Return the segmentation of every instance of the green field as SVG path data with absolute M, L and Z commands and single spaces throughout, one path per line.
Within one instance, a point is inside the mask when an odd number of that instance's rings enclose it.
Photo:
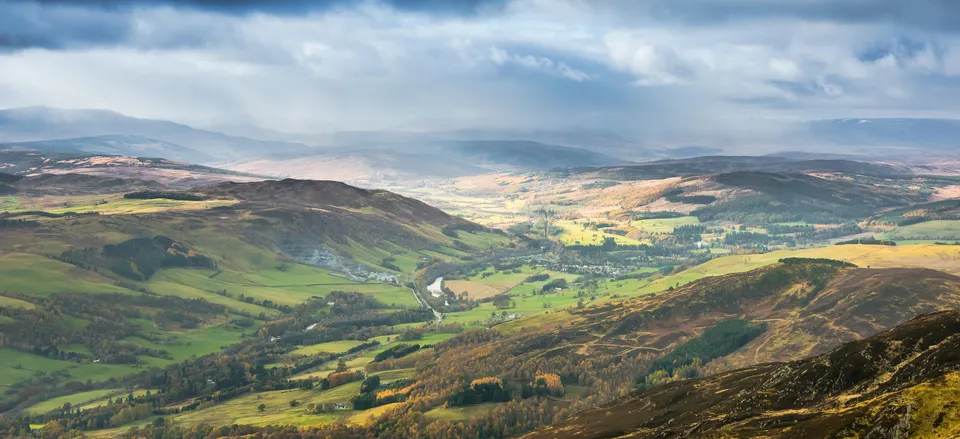
M 535 291 L 539 291 L 548 283 L 557 279 L 565 279 L 568 283 L 572 282 L 580 276 L 578 275 L 554 271 L 546 270 L 539 273 L 545 273 L 550 275 L 549 279 L 543 281 L 531 282 L 524 282 L 508 290 L 507 293 L 512 296 L 533 294 Z
M 28 414 L 41 414 L 50 412 L 62 408 L 64 404 L 69 402 L 74 407 L 80 406 L 86 403 L 91 402 L 117 393 L 118 389 L 104 389 L 77 393 L 47 400 L 34 405 L 24 410 Z
M 167 351 L 173 357 L 172 361 L 158 358 L 150 359 L 151 365 L 160 366 L 175 362 L 179 362 L 194 356 L 200 356 L 219 351 L 223 347 L 240 342 L 243 338 L 243 332 L 230 326 L 213 326 L 205 328 L 186 331 L 164 331 L 157 328 L 152 321 L 142 320 L 137 320 L 141 327 L 145 329 L 148 334 L 164 339 L 163 343 L 156 343 L 140 337 L 129 337 L 122 340 L 147 348 Z M 256 331 L 256 325 L 248 330 L 251 334 Z M 147 357 L 140 357 L 141 360 L 147 360 Z
M 606 238 L 613 238 L 618 244 L 625 245 L 639 245 L 649 242 L 632 239 L 628 237 L 606 232 L 607 229 L 594 229 L 589 226 L 584 224 L 584 220 L 559 220 L 555 222 L 555 226 L 563 230 L 557 237 L 564 245 L 601 245 Z
M 287 390 L 263 392 L 249 394 L 203 409 L 174 416 L 170 420 L 184 426 L 191 426 L 205 423 L 215 425 L 245 424 L 254 425 L 282 424 L 289 425 L 310 425 L 331 423 L 358 412 L 347 410 L 334 413 L 313 414 L 307 412 L 306 406 L 311 403 L 349 403 L 350 399 L 359 392 L 361 382 L 354 382 L 328 390 Z M 257 407 L 260 403 L 266 406 L 265 412 L 258 412 Z M 291 407 L 289 402 L 294 399 L 300 403 L 298 407 Z
M 11 385 L 23 380 L 31 378 L 42 372 L 47 374 L 62 371 L 69 376 L 68 380 L 74 380 L 85 381 L 89 379 L 95 382 L 107 380 L 112 377 L 116 377 L 140 372 L 144 369 L 131 366 L 121 365 L 87 363 L 79 364 L 67 361 L 62 361 L 23 352 L 8 349 L 0 349 L 0 385 Z
M 36 305 L 22 300 L 4 296 L 0 296 L 0 308 L 12 308 L 31 309 L 35 309 Z
M 960 240 L 960 220 L 934 220 L 897 228 L 893 231 L 886 234 L 886 239 L 890 239 L 899 241 L 906 240 L 942 240 L 947 241 Z
M 0 199 L 0 212 L 11 211 L 16 210 L 20 208 L 20 203 L 18 199 L 14 197 L 10 196 L 2 196 Z
M 316 355 L 322 353 L 345 353 L 350 349 L 365 343 L 364 341 L 348 340 L 342 340 L 340 341 L 328 342 L 304 347 L 292 352 L 292 355 L 303 355 L 307 356 Z
M 47 297 L 52 294 L 64 292 L 79 293 L 111 293 L 140 294 L 133 291 L 115 286 L 113 281 L 89 270 L 84 270 L 69 264 L 41 256 L 23 253 L 9 253 L 0 255 L 0 279 L 3 279 L 3 290 L 11 293 L 15 292 L 37 297 Z
M 652 219 L 631 221 L 629 226 L 636 228 L 645 233 L 660 234 L 672 233 L 675 227 L 686 225 L 694 225 L 699 224 L 698 218 L 693 216 L 684 216 L 684 217 L 660 219 Z
M 161 271 L 150 280 L 150 284 L 179 284 L 202 292 L 215 294 L 204 294 L 209 301 L 220 303 L 230 306 L 243 306 L 232 299 L 238 297 L 240 293 L 259 300 L 269 300 L 275 303 L 294 306 L 314 297 L 323 297 L 333 291 L 359 292 L 371 295 L 384 304 L 399 307 L 416 307 L 420 305 L 411 292 L 406 288 L 398 286 L 372 282 L 356 282 L 333 275 L 327 270 L 296 264 L 288 264 L 284 270 L 261 270 L 251 273 L 241 273 L 230 271 L 223 271 L 218 274 L 212 270 L 188 269 L 170 269 Z M 219 296 L 214 293 L 225 291 L 232 297 Z M 191 294 L 181 288 L 175 295 Z
M 235 201 L 227 200 L 189 201 L 165 199 L 126 199 L 121 196 L 92 197 L 89 204 L 80 204 L 45 210 L 51 213 L 58 213 L 75 212 L 79 213 L 92 212 L 98 212 L 103 215 L 122 214 L 136 214 L 151 213 L 163 211 L 207 209 L 214 207 L 234 204 Z M 94 204 L 101 199 L 107 200 L 106 204 Z
M 474 416 L 485 413 L 499 404 L 495 403 L 484 403 L 462 407 L 455 407 L 445 408 L 441 407 L 435 408 L 425 413 L 425 415 L 428 419 L 446 421 L 463 421 L 468 420 Z

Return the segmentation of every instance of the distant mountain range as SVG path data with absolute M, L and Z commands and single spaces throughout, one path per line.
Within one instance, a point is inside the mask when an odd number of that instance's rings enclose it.
M 110 152 L 122 155 L 136 156 L 142 152 L 154 152 L 166 154 L 161 158 L 182 159 L 205 164 L 276 152 L 289 152 L 306 149 L 306 145 L 289 142 L 266 141 L 198 129 L 185 125 L 168 121 L 136 118 L 105 110 L 68 110 L 43 107 L 26 107 L 0 111 L 0 144 L 45 141 L 30 146 L 40 149 L 74 148 L 83 151 Z M 151 147 L 144 147 L 145 144 L 155 144 Z
M 214 156 L 176 144 L 134 135 L 106 135 L 90 137 L 34 141 L 26 142 L 8 142 L 5 146 L 9 148 L 19 148 L 46 152 L 67 153 L 81 153 L 141 157 L 153 157 L 195 163 L 209 163 L 217 161 Z
M 948 119 L 925 119 L 881 118 L 879 119 L 838 119 L 814 121 L 808 124 L 813 139 L 836 145 L 859 147 L 883 147 L 887 153 L 896 152 L 909 155 L 920 150 L 945 152 L 960 155 L 960 120 Z
M 641 141 L 629 139 L 608 131 L 588 130 L 553 131 L 543 130 L 498 130 L 470 129 L 434 132 L 391 131 L 377 132 L 339 132 L 324 134 L 290 134 L 250 127 L 232 130 L 262 137 L 255 138 L 196 128 L 175 122 L 136 118 L 105 110 L 68 110 L 43 107 L 26 107 L 0 111 L 0 149 L 36 150 L 45 153 L 78 153 L 157 158 L 223 167 L 238 171 L 281 177 L 337 179 L 361 183 L 373 183 L 392 180 L 445 178 L 497 171 L 605 166 L 722 154 L 722 147 L 694 145 L 650 148 Z M 943 119 L 838 119 L 805 122 L 804 134 L 783 141 L 785 152 L 775 154 L 780 159 L 804 160 L 827 159 L 907 159 L 950 158 L 957 156 L 960 121 Z M 844 154 L 822 154 L 797 150 L 797 145 L 805 145 L 816 151 L 832 149 Z

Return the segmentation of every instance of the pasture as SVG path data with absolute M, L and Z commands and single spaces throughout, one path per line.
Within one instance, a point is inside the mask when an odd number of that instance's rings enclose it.
M 694 216 L 683 216 L 683 217 L 659 219 L 650 219 L 630 221 L 630 226 L 637 229 L 642 232 L 653 234 L 663 234 L 672 233 L 675 227 L 687 225 L 695 225 L 700 224 L 698 218 Z
M 960 240 L 960 220 L 934 220 L 897 228 L 891 232 L 886 233 L 887 238 L 898 241 L 907 240 L 938 240 L 949 241 Z
M 302 355 L 309 356 L 324 353 L 334 353 L 334 354 L 347 352 L 350 349 L 365 343 L 364 341 L 350 340 L 340 340 L 342 341 L 327 342 L 303 347 L 292 352 L 292 355 Z
M 485 403 L 468 406 L 460 407 L 451 407 L 447 408 L 441 407 L 435 408 L 425 413 L 425 415 L 428 419 L 446 421 L 465 421 L 470 419 L 471 417 L 485 413 L 499 404 L 496 403 Z
M 280 424 L 293 425 L 308 425 L 332 423 L 357 412 L 349 409 L 332 413 L 315 414 L 308 412 L 307 404 L 336 403 L 349 403 L 350 399 L 359 392 L 361 382 L 353 382 L 329 390 L 305 390 L 297 389 L 261 392 L 244 395 L 206 408 L 173 416 L 172 420 L 180 425 L 191 426 L 205 423 L 215 425 L 243 424 L 256 425 Z M 290 400 L 295 400 L 300 404 L 296 407 L 291 407 Z M 261 413 L 256 408 L 262 403 L 266 409 Z
M 18 199 L 12 196 L 2 196 L 0 199 L 0 212 L 14 211 L 20 209 L 21 205 Z
M 235 204 L 236 201 L 228 200 L 187 201 L 164 199 L 125 199 L 121 194 L 101 197 L 84 197 L 76 199 L 66 198 L 62 201 L 63 207 L 44 209 L 51 213 L 60 213 L 73 212 L 80 213 L 97 212 L 102 215 L 117 215 L 154 213 L 164 211 L 198 210 Z M 101 200 L 107 202 L 102 204 Z
M 14 298 L 4 296 L 0 296 L 0 308 L 10 308 L 31 309 L 35 309 L 36 305 L 26 301 Z
M 3 290 L 12 293 L 16 292 L 35 297 L 47 297 L 53 294 L 66 292 L 77 293 L 107 293 L 140 294 L 134 291 L 115 286 L 115 281 L 104 277 L 92 271 L 82 269 L 63 262 L 37 255 L 24 253 L 8 253 L 0 255 L 0 279 L 3 279 Z
M 568 220 L 564 219 L 555 221 L 554 225 L 562 230 L 556 238 L 565 245 L 601 245 L 607 237 L 614 239 L 617 244 L 624 245 L 638 245 L 650 242 L 630 238 L 629 237 L 607 232 L 614 228 L 595 228 L 591 225 L 586 224 L 588 220 Z
M 89 379 L 95 382 L 139 372 L 144 369 L 132 366 L 94 363 L 85 363 L 79 364 L 69 361 L 62 361 L 6 348 L 0 350 L 0 385 L 8 386 L 40 374 L 48 374 L 57 373 L 66 375 L 63 380 L 72 380 L 85 381 Z
M 103 389 L 77 393 L 60 397 L 49 399 L 36 404 L 24 410 L 27 414 L 42 414 L 61 409 L 66 403 L 70 403 L 73 408 L 117 393 L 118 389 Z

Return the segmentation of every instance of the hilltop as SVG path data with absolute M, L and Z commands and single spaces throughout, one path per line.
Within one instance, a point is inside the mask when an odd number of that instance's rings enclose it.
M 395 218 L 441 226 L 449 225 L 470 228 L 475 226 L 466 221 L 447 214 L 440 210 L 414 199 L 383 190 L 367 190 L 336 181 L 326 181 L 286 179 L 277 181 L 272 180 L 246 183 L 234 183 L 230 182 L 196 189 L 196 191 L 212 196 L 228 196 L 252 205 L 267 206 L 294 206 L 314 209 L 323 208 L 332 208 L 347 209 L 354 211 L 366 209 L 379 210 Z
M 158 158 L 92 154 L 83 152 L 42 151 L 12 148 L 0 146 L 0 172 L 24 176 L 43 174 L 85 174 L 111 178 L 118 178 L 134 180 L 150 180 L 160 182 L 166 186 L 182 189 L 228 181 L 242 182 L 263 180 L 264 177 L 216 168 Z
M 86 174 L 41 174 L 34 176 L 18 179 L 11 184 L 17 193 L 30 196 L 57 195 L 92 195 L 125 193 L 141 190 L 162 190 L 168 187 L 155 181 L 109 177 L 104 177 Z
M 524 438 L 669 438 L 764 437 L 768 438 L 876 436 L 885 437 L 955 437 L 960 431 L 960 421 L 955 410 L 960 377 L 960 311 L 945 311 L 919 317 L 893 329 L 865 339 L 848 343 L 828 353 L 789 363 L 770 363 L 720 374 L 703 379 L 683 381 L 637 392 L 599 409 L 582 413 L 567 421 L 531 434 Z

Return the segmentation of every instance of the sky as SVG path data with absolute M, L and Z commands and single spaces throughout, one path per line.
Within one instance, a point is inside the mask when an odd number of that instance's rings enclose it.
M 40 105 L 56 107 L 108 109 L 138 117 L 167 119 L 199 126 L 250 126 L 294 133 L 481 128 L 612 130 L 623 134 L 694 132 L 734 138 L 761 134 L 789 121 L 852 117 L 927 117 L 960 118 L 960 0 L 485 0 L 299 1 L 217 0 L 0 0 L 0 108 Z

